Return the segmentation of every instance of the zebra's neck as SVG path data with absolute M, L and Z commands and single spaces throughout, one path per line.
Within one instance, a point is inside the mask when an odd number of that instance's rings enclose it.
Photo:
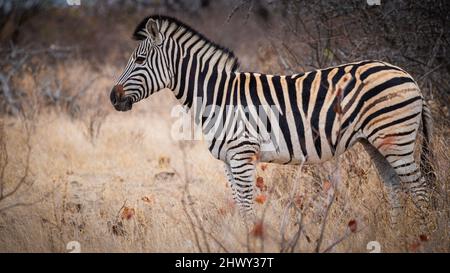
M 221 99 L 230 87 L 235 76 L 236 72 L 237 60 L 232 53 L 218 48 L 214 44 L 210 44 L 205 41 L 200 41 L 188 49 L 180 50 L 184 56 L 180 60 L 176 69 L 175 82 L 173 90 L 176 97 L 182 105 L 186 106 L 193 112 L 195 121 L 198 125 L 202 120 L 207 118 L 204 111 L 210 111 L 212 106 L 221 105 Z

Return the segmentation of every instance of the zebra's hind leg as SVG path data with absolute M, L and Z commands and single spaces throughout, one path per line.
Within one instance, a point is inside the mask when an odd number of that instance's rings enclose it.
M 234 187 L 233 192 L 235 201 L 239 207 L 241 215 L 247 220 L 252 221 L 256 220 L 256 216 L 253 205 L 254 200 L 254 184 L 256 168 L 256 151 L 252 149 L 241 148 L 240 151 L 233 152 L 226 163 L 229 167 L 232 179 L 233 187 Z
M 403 212 L 403 207 L 401 197 L 402 188 L 401 186 L 400 179 L 395 170 L 382 154 L 371 144 L 366 140 L 364 139 L 359 142 L 361 142 L 373 161 L 379 175 L 383 181 L 385 185 L 388 192 L 388 197 L 390 205 L 390 220 L 392 229 L 397 229 L 398 222 L 400 219 Z
M 409 155 L 411 156 L 406 156 L 400 159 L 392 160 L 388 159 L 393 167 L 400 178 L 402 183 L 405 187 L 411 198 L 419 214 L 420 219 L 419 220 L 421 232 L 426 232 L 429 220 L 428 214 L 430 211 L 430 194 L 428 185 L 424 178 L 421 174 L 418 164 L 415 163 L 413 154 Z
M 421 231 L 425 232 L 427 227 L 430 197 L 429 196 L 428 186 L 424 178 L 421 174 L 419 167 L 416 163 L 414 157 L 414 141 L 405 146 L 401 143 L 397 144 L 392 144 L 393 147 L 402 146 L 402 150 L 394 149 L 377 149 L 375 146 L 368 143 L 365 145 L 372 155 L 374 162 L 383 162 L 381 163 L 376 163 L 380 174 L 385 181 L 394 174 L 397 178 L 395 179 L 390 179 L 403 187 L 411 198 L 419 213 L 420 218 L 419 221 Z M 400 186 L 397 191 L 401 191 Z M 377 146 L 379 147 L 383 144 Z

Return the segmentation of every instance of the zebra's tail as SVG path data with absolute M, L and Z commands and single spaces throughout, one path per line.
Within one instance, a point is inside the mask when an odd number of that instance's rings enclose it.
M 430 110 L 424 99 L 423 101 L 422 114 L 422 119 L 423 141 L 422 146 L 420 167 L 422 175 L 423 175 L 427 182 L 429 190 L 430 190 L 430 194 L 434 195 L 433 193 L 435 189 L 436 183 L 436 175 L 433 164 L 432 165 L 433 159 L 433 155 L 431 149 L 431 143 L 433 127 L 433 122 Z M 434 206 L 436 202 L 432 202 Z M 434 199 L 433 197 L 430 198 Z

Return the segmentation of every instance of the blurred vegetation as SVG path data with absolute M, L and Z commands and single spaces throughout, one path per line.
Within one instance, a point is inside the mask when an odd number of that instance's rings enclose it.
M 261 1 L 249 0 L 221 1 L 197 0 L 127 1 L 119 0 L 97 1 L 81 1 L 79 6 L 69 5 L 64 0 L 48 0 L 44 1 L 26 0 L 17 1 L 3 0 L 0 4 L 0 103 L 2 113 L 17 113 L 25 92 L 13 83 L 15 78 L 24 69 L 32 69 L 34 74 L 46 64 L 76 59 L 88 59 L 94 68 L 100 71 L 105 63 L 121 66 L 133 45 L 129 38 L 134 25 L 144 16 L 150 13 L 168 14 L 180 18 L 206 34 L 243 54 L 247 54 L 242 48 L 250 49 L 246 60 L 256 53 L 259 63 L 244 64 L 243 68 L 275 73 L 291 73 L 364 59 L 378 59 L 390 62 L 403 68 L 415 77 L 427 98 L 435 101 L 439 106 L 432 109 L 445 117 L 450 116 L 450 110 L 447 106 L 450 99 L 450 3 L 444 0 L 406 1 L 381 1 L 381 5 L 370 5 L 365 1 L 349 0 L 343 1 L 331 0 Z

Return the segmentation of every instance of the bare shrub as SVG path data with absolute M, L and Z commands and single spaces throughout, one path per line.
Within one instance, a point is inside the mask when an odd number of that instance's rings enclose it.
M 32 149 L 31 138 L 32 138 L 33 130 L 32 123 L 22 116 L 24 135 L 24 157 L 21 163 L 21 169 L 15 171 L 11 174 L 7 174 L 8 168 L 13 168 L 16 166 L 11 166 L 10 161 L 10 153 L 7 144 L 4 120 L 0 118 L 0 212 L 19 206 L 29 206 L 33 205 L 38 201 L 22 201 L 18 196 L 26 195 L 29 190 L 31 192 L 34 181 L 30 177 L 30 161 Z

